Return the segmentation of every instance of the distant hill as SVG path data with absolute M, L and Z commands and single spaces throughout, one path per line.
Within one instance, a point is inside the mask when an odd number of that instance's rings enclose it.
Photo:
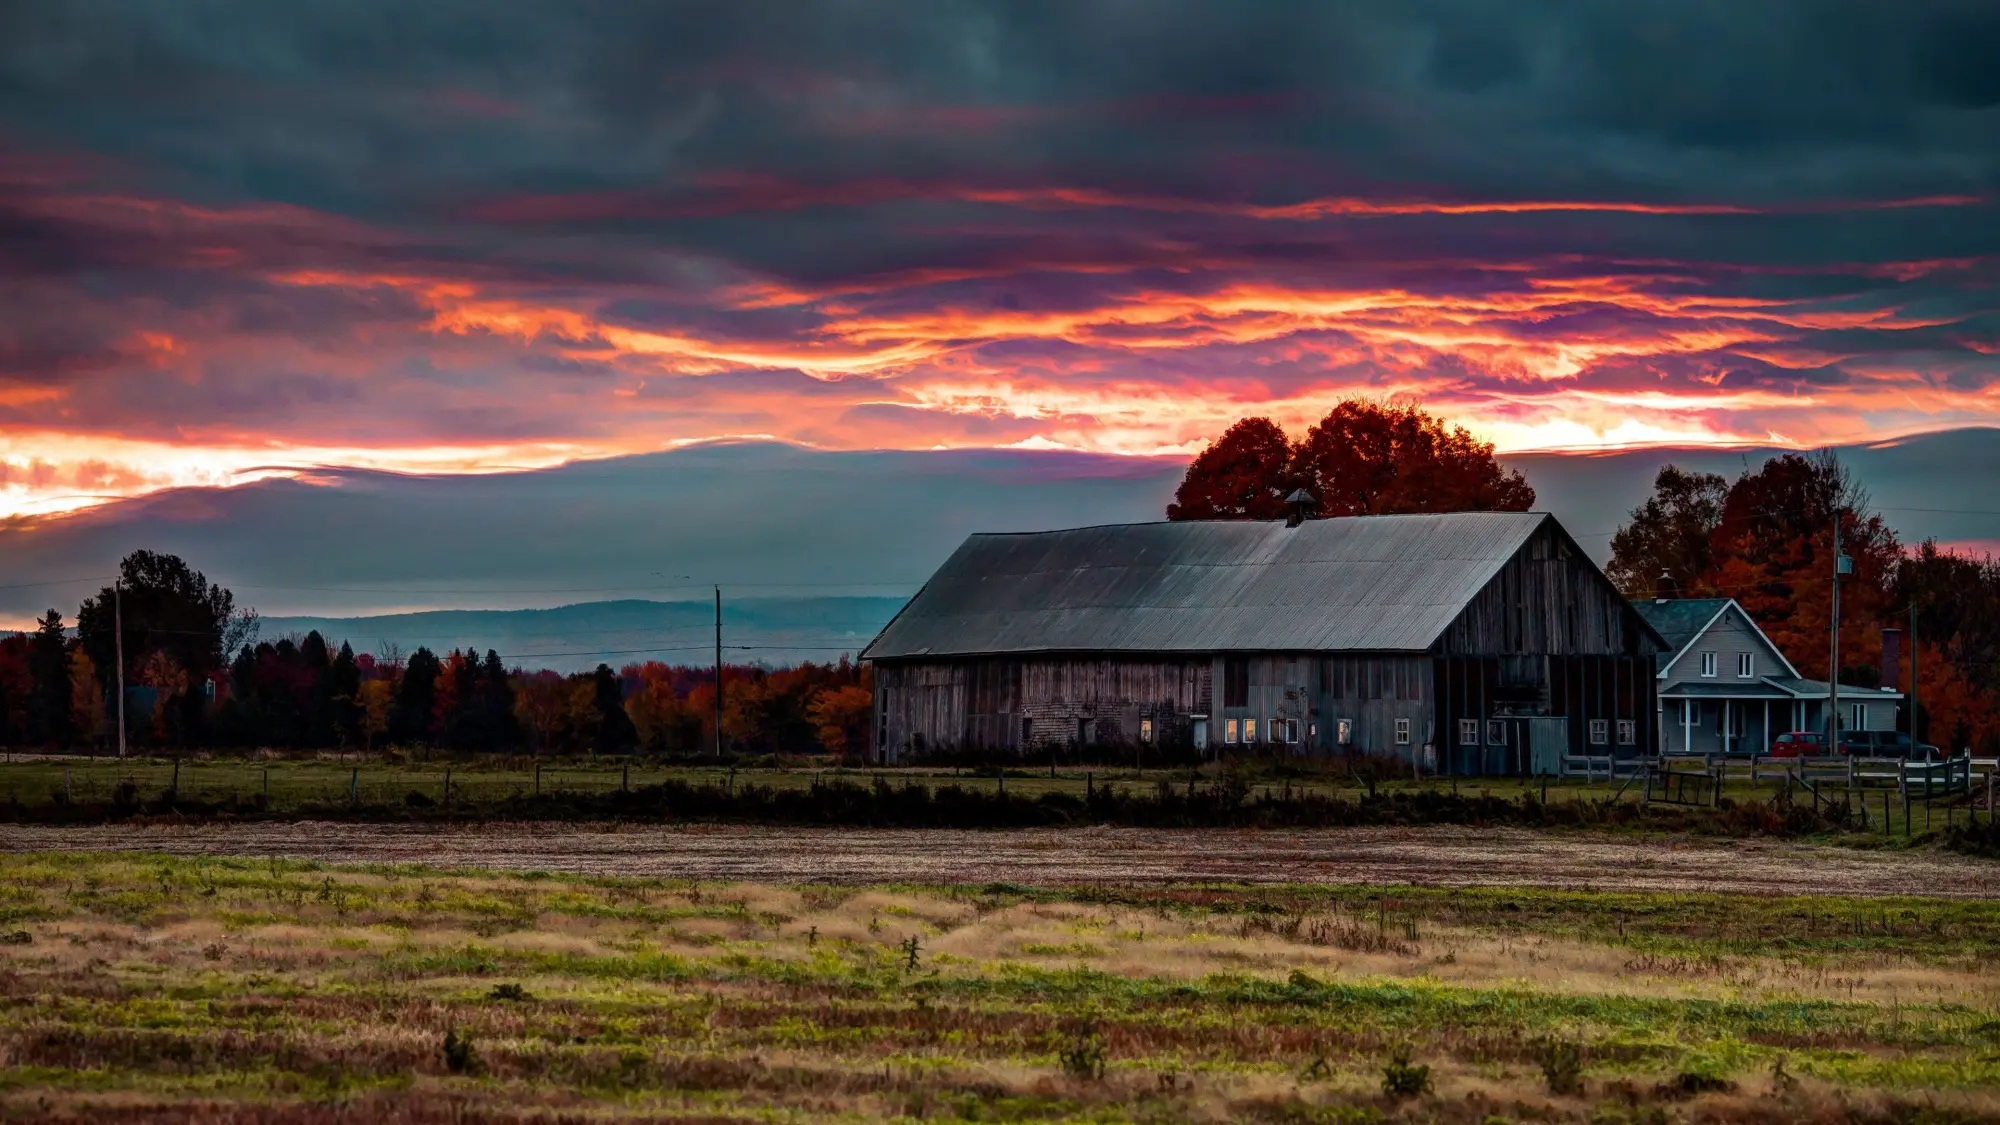
M 618 600 L 527 610 L 442 610 L 358 617 L 279 616 L 263 618 L 259 637 L 265 640 L 317 630 L 335 647 L 344 639 L 359 652 L 378 652 L 393 644 L 405 655 L 422 645 L 440 653 L 455 647 L 497 651 L 508 665 L 568 672 L 654 660 L 677 664 L 707 665 L 713 662 L 714 610 L 712 601 Z M 803 660 L 833 661 L 843 653 L 857 654 L 905 602 L 898 596 L 726 598 L 723 609 L 724 657 L 730 663 L 792 664 Z
M 716 581 L 732 603 L 747 595 L 908 597 L 970 532 L 1035 530 L 1160 519 L 1185 466 L 1184 459 L 1009 450 L 841 452 L 755 442 L 713 445 L 529 471 L 473 476 L 412 476 L 360 470 L 331 470 L 226 489 L 181 488 L 53 520 L 0 523 L 0 621 L 25 623 L 52 605 L 68 616 L 135 547 L 175 552 L 278 621 L 305 615 L 381 614 L 412 607 L 556 606 L 585 599 L 698 598 Z M 1839 450 L 1904 540 L 2000 545 L 2000 501 L 1990 496 L 2000 476 L 2000 430 L 1961 429 Z M 1539 498 L 1600 561 L 1607 557 L 1611 531 L 1646 497 L 1657 469 L 1669 461 L 1734 477 L 1778 449 L 1650 448 L 1604 453 L 1526 453 L 1501 457 L 1526 473 Z M 585 648 L 640 647 L 591 641 Z

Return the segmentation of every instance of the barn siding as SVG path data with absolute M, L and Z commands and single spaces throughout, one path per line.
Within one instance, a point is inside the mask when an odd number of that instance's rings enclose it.
M 1138 742 L 1141 721 L 1152 719 L 1155 743 L 1185 740 L 1196 717 L 1207 719 L 1209 745 L 1227 751 L 1229 723 L 1237 723 L 1237 752 L 1372 753 L 1426 762 L 1426 767 L 1464 775 L 1518 773 L 1528 767 L 1525 720 L 1535 716 L 1564 718 L 1568 752 L 1628 756 L 1658 752 L 1653 644 L 1638 616 L 1581 551 L 1549 521 L 1523 544 L 1445 629 L 1428 652 L 1267 652 L 1200 654 L 1141 653 L 1021 657 L 999 656 L 900 659 L 877 662 L 877 745 L 881 760 L 892 762 L 933 750 L 1002 750 L 1020 753 L 1082 739 L 1113 745 Z M 1273 720 L 1298 724 L 1297 743 L 1280 740 Z M 1476 722 L 1473 742 L 1460 744 L 1460 719 Z M 1590 742 L 1591 721 L 1606 722 L 1606 743 Z M 1230 698 L 1231 670 L 1241 667 L 1242 697 Z M 1618 744 L 1618 720 L 1631 722 L 1634 742 Z M 1342 718 L 1352 723 L 1348 747 L 1337 741 Z M 1409 723 L 1408 744 L 1395 740 L 1398 719 Z M 1243 723 L 1257 722 L 1257 738 L 1246 746 Z

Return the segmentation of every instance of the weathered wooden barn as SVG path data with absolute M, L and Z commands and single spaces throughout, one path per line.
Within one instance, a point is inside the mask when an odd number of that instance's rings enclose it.
M 1538 513 L 1450 513 L 1275 522 L 1178 522 L 971 536 L 862 654 L 875 665 L 875 753 L 889 764 L 939 750 L 1032 751 L 1079 744 L 1176 745 L 1218 752 L 1375 753 L 1413 760 L 1429 769 L 1471 776 L 1551 772 L 1561 753 L 1630 756 L 1656 752 L 1655 654 L 1666 645 L 1552 517 Z

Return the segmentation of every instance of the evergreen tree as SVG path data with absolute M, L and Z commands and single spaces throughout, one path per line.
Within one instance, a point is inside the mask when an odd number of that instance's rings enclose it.
M 362 741 L 362 733 L 360 728 L 361 688 L 362 679 L 358 663 L 350 644 L 344 640 L 329 669 L 327 694 L 330 720 L 338 744 L 345 746 L 359 745 Z
M 438 680 L 443 670 L 442 661 L 426 647 L 420 647 L 409 657 L 396 697 L 390 720 L 390 735 L 398 742 L 420 742 L 433 737 Z
M 59 746 L 68 746 L 74 739 L 66 632 L 61 614 L 51 608 L 40 621 L 30 643 L 29 666 L 33 684 L 33 698 L 29 713 L 31 737 L 38 742 Z
M 599 720 L 595 747 L 601 752 L 628 752 L 637 746 L 637 731 L 624 706 L 621 681 L 608 665 L 599 664 L 593 675 L 593 701 Z
M 301 720 L 301 745 L 308 748 L 325 748 L 335 744 L 332 699 L 331 659 L 325 640 L 316 629 L 307 634 L 298 649 L 298 669 L 293 682 L 298 695 Z

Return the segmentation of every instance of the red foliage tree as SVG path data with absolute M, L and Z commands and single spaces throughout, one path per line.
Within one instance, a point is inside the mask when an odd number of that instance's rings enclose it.
M 1239 519 L 1275 519 L 1284 516 L 1284 498 L 1290 492 L 1292 447 L 1282 429 L 1268 418 L 1252 417 L 1236 423 L 1192 461 L 1167 511 L 1168 520 Z
M 1294 445 L 1269 418 L 1240 420 L 1192 461 L 1167 513 L 1169 520 L 1226 519 L 1276 519 L 1285 515 L 1285 496 L 1302 486 L 1314 495 L 1319 516 L 1529 509 L 1536 495 L 1519 472 L 1502 469 L 1495 460 L 1492 446 L 1414 406 L 1393 407 L 1352 399 L 1337 406 Z
M 1474 511 L 1524 511 L 1532 507 L 1536 494 L 1519 471 L 1502 469 L 1494 459 L 1494 447 L 1414 406 L 1393 407 L 1352 399 L 1338 405 L 1309 430 L 1296 449 L 1292 472 L 1315 496 L 1321 516 Z

